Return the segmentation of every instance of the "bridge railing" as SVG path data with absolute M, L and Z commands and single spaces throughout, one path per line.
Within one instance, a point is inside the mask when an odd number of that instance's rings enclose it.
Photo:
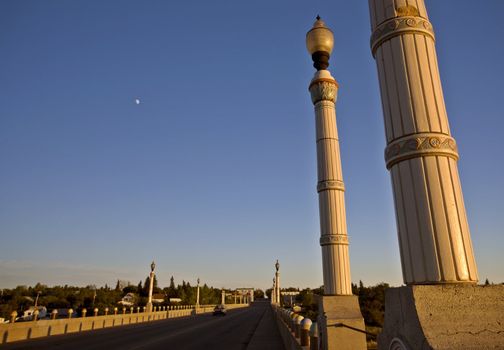
M 309 318 L 305 318 L 290 310 L 282 308 L 276 305 L 272 305 L 276 318 L 278 328 L 282 337 L 285 348 L 291 350 L 318 350 L 319 346 L 318 327 L 316 322 L 312 322 Z
M 152 311 L 148 312 L 145 307 L 115 308 L 110 312 L 111 310 L 107 308 L 102 310 L 100 315 L 99 309 L 94 309 L 92 315 L 88 315 L 86 308 L 81 310 L 81 317 L 74 317 L 74 311 L 70 309 L 66 318 L 57 318 L 57 312 L 51 312 L 51 319 L 37 319 L 37 312 L 32 321 L 15 322 L 18 313 L 14 312 L 11 315 L 11 323 L 0 324 L 0 344 L 55 335 L 73 333 L 118 326 L 181 317 L 185 317 L 197 314 L 213 312 L 215 305 L 180 305 L 181 306 L 161 307 L 153 307 Z M 249 306 L 248 304 L 228 304 L 226 309 L 232 309 Z

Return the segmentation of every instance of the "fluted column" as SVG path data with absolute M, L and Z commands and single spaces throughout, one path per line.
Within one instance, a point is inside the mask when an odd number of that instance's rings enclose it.
M 344 193 L 344 187 L 341 166 L 339 143 L 336 122 L 335 103 L 338 89 L 338 85 L 327 69 L 317 70 L 309 88 L 315 109 L 318 179 L 317 189 L 319 196 L 320 228 L 321 232 L 320 243 L 322 248 L 324 295 L 352 295 L 349 262 L 348 245 Z
M 477 282 L 478 278 L 457 166 L 458 154 L 456 143 L 450 132 L 440 79 L 436 54 L 434 32 L 426 11 L 424 0 L 369 0 L 372 26 L 371 49 L 377 63 L 381 94 L 387 143 L 385 154 L 386 167 L 391 171 L 403 276 L 406 284 L 421 284 Z

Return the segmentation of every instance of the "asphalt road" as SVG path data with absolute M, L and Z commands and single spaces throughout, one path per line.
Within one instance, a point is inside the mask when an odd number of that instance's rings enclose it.
M 206 350 L 217 349 L 245 349 L 249 350 L 264 349 L 283 349 L 280 336 L 273 321 L 272 312 L 267 302 L 258 302 L 247 308 L 228 311 L 227 316 L 213 316 L 209 314 L 130 325 L 72 334 L 55 336 L 0 345 L 0 349 L 53 349 L 57 350 L 70 349 L 80 349 L 84 350 L 101 349 L 109 350 L 116 349 L 141 350 L 148 349 L 202 349 Z

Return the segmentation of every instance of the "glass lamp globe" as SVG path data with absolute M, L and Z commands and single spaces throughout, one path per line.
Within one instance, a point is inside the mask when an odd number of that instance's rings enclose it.
M 307 49 L 311 55 L 317 52 L 324 52 L 330 55 L 332 52 L 334 45 L 334 37 L 333 33 L 324 23 L 318 15 L 317 18 L 311 30 L 307 32 L 306 37 L 306 45 Z

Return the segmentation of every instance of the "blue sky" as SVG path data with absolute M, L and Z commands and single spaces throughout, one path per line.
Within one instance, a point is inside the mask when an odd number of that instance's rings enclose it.
M 314 72 L 303 39 L 319 13 L 336 34 L 330 69 L 340 85 L 337 113 L 346 195 L 352 279 L 369 285 L 383 281 L 396 285 L 402 284 L 390 181 L 383 159 L 385 140 L 376 68 L 369 49 L 370 28 L 367 1 L 72 1 L 0 1 L 0 288 L 24 284 L 114 284 L 118 278 L 136 283 L 147 276 L 151 260 L 156 260 L 160 285 L 167 285 L 172 274 L 177 282 L 201 280 L 217 287 L 270 287 L 276 258 L 280 260 L 283 286 L 315 287 L 322 284 L 317 198 L 314 117 L 307 86 Z M 426 4 L 436 32 L 440 70 L 452 133 L 459 145 L 459 169 L 480 277 L 503 283 L 504 207 L 502 139 L 503 117 L 504 30 L 499 15 L 504 12 L 502 0 L 485 1 L 485 6 L 475 6 L 473 1 L 430 1 Z

